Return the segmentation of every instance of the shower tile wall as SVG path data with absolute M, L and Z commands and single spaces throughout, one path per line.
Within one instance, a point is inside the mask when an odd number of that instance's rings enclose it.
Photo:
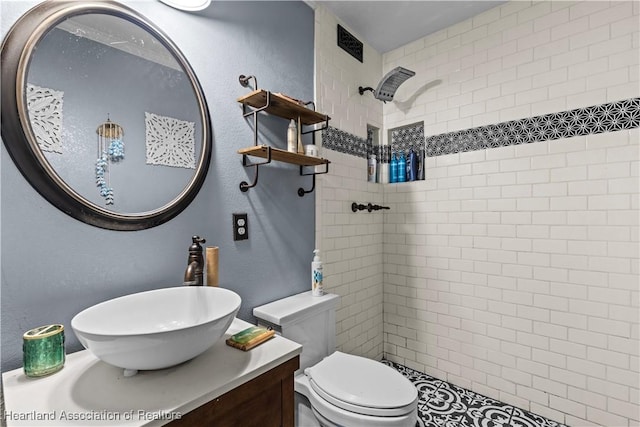
M 384 71 L 400 65 L 416 71 L 416 76 L 400 87 L 393 102 L 384 105 L 384 129 L 388 129 L 424 120 L 428 150 L 426 181 L 384 186 L 384 200 L 391 208 L 384 221 L 384 296 L 385 358 L 569 425 L 639 425 L 640 397 L 639 351 L 640 291 L 639 195 L 640 131 L 606 127 L 606 133 L 584 136 L 584 132 L 562 133 L 538 142 L 504 146 L 485 132 L 477 139 L 468 138 L 478 131 L 501 131 L 511 121 L 523 119 L 529 132 L 535 132 L 536 117 L 571 117 L 572 110 L 586 108 L 600 119 L 611 102 L 636 108 L 639 96 L 640 2 L 525 2 L 513 1 L 384 55 Z M 599 132 L 597 121 L 587 117 L 589 132 Z
M 381 360 L 383 351 L 382 275 L 383 261 L 382 255 L 383 245 L 383 215 L 378 212 L 374 213 L 363 212 L 353 213 L 351 209 L 351 202 L 382 204 L 382 194 L 375 184 L 368 183 L 366 179 L 366 159 L 360 158 L 354 163 L 354 156 L 323 148 L 323 156 L 331 161 L 331 172 L 323 178 L 318 190 L 317 222 L 322 220 L 322 225 L 317 227 L 317 242 L 320 246 L 324 265 L 324 287 L 327 292 L 335 293 L 341 296 L 341 304 L 336 314 L 337 320 L 337 347 L 342 351 Z
M 364 65 L 337 46 L 337 19 L 319 4 L 315 14 L 316 74 L 316 108 L 331 115 L 331 128 L 323 135 L 321 155 L 331 161 L 330 174 L 318 176 L 316 193 L 316 244 L 323 252 L 325 290 L 341 295 L 341 303 L 337 313 L 337 347 L 343 351 L 380 360 L 383 355 L 382 274 L 382 225 L 383 217 L 381 213 L 351 212 L 351 202 L 382 204 L 382 193 L 377 184 L 367 183 L 366 139 L 366 124 L 382 129 L 382 103 L 369 96 L 359 96 L 357 87 L 374 85 L 382 76 L 382 56 L 364 43 Z M 351 33 L 361 39 L 358 34 L 347 28 Z
M 387 359 L 568 425 L 639 425 L 639 353 L 640 317 L 639 131 L 635 129 L 588 135 L 562 135 L 560 139 L 445 154 L 427 158 L 427 181 L 382 186 L 366 183 L 365 159 L 327 149 L 322 153 L 335 161 L 341 178 L 320 177 L 317 198 L 317 239 L 332 255 L 324 269 L 334 276 L 329 287 L 349 297 L 339 316 L 340 345 L 344 348 L 364 330 L 367 343 L 375 343 L 378 313 L 384 311 L 384 354 Z M 316 12 L 316 99 L 332 117 L 332 126 L 364 139 L 368 123 L 380 128 L 385 145 L 388 130 L 423 121 L 425 139 L 457 132 L 640 97 L 638 2 L 543 2 L 513 1 L 379 57 L 365 45 L 365 65 L 355 65 L 335 47 L 336 20 L 321 5 Z M 357 94 L 357 86 L 377 82 L 384 72 L 401 65 L 417 73 L 400 87 L 393 102 L 385 104 Z M 382 196 L 392 210 L 377 217 L 349 213 L 349 203 Z M 369 247 L 371 256 L 355 245 L 366 232 L 363 224 L 383 223 L 383 250 L 377 242 Z M 353 287 L 348 280 L 372 274 L 370 260 L 376 259 L 384 251 L 383 280 L 376 274 Z M 376 293 L 384 285 L 384 310 L 357 303 L 368 292 Z M 360 346 L 355 346 L 356 354 L 374 354 Z M 381 69 L 379 75 L 362 78 L 363 73 Z
M 638 421 L 638 174 L 640 134 L 638 129 L 426 158 L 427 181 L 385 187 L 385 203 L 392 209 L 385 217 L 384 250 L 385 254 L 384 281 L 385 357 L 441 379 L 570 425 L 627 425 Z

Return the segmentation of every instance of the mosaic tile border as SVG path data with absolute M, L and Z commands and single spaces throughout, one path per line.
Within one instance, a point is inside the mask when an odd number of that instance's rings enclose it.
M 426 154 L 430 157 L 484 149 L 546 141 L 591 134 L 596 134 L 640 127 L 640 97 L 625 100 L 532 117 L 436 135 L 426 138 Z
M 630 99 L 505 122 L 436 135 L 424 138 L 424 126 L 420 127 L 420 123 L 391 129 L 391 145 L 394 152 L 401 150 L 408 151 L 413 147 L 416 151 L 426 145 L 426 155 L 430 157 L 484 149 L 546 141 L 592 134 L 596 134 L 640 127 L 640 97 Z M 365 158 L 372 152 L 379 155 L 380 151 L 379 147 L 372 147 L 369 141 L 330 126 L 323 133 L 323 147 L 333 150 Z
M 417 151 L 424 147 L 425 136 L 424 135 L 424 121 L 394 128 L 389 130 L 389 139 L 391 142 L 391 146 L 392 152 L 400 152 L 408 153 L 412 148 Z
M 366 158 L 372 149 L 371 143 L 365 139 L 331 126 L 330 126 L 322 131 L 322 147 L 336 151 L 360 157 Z

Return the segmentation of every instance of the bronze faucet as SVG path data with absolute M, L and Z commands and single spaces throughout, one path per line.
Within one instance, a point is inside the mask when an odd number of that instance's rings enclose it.
M 184 277 L 184 285 L 193 286 L 203 286 L 203 272 L 204 266 L 203 249 L 199 244 L 207 241 L 197 236 L 192 236 L 192 244 L 189 249 L 188 265 Z

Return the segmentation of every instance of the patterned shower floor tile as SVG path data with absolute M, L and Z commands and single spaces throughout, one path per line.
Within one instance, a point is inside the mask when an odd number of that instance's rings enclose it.
M 530 412 L 482 395 L 387 360 L 383 360 L 384 363 L 396 369 L 411 381 L 417 387 L 418 395 L 419 427 L 566 427 L 564 425 Z

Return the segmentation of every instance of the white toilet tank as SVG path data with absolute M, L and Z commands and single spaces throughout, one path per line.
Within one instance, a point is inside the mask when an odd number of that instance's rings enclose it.
M 260 325 L 271 326 L 283 336 L 302 345 L 303 349 L 300 358 L 300 371 L 314 365 L 335 351 L 335 310 L 339 300 L 339 296 L 334 294 L 326 294 L 322 296 L 312 296 L 311 291 L 280 299 L 253 309 L 253 315 L 257 318 Z

